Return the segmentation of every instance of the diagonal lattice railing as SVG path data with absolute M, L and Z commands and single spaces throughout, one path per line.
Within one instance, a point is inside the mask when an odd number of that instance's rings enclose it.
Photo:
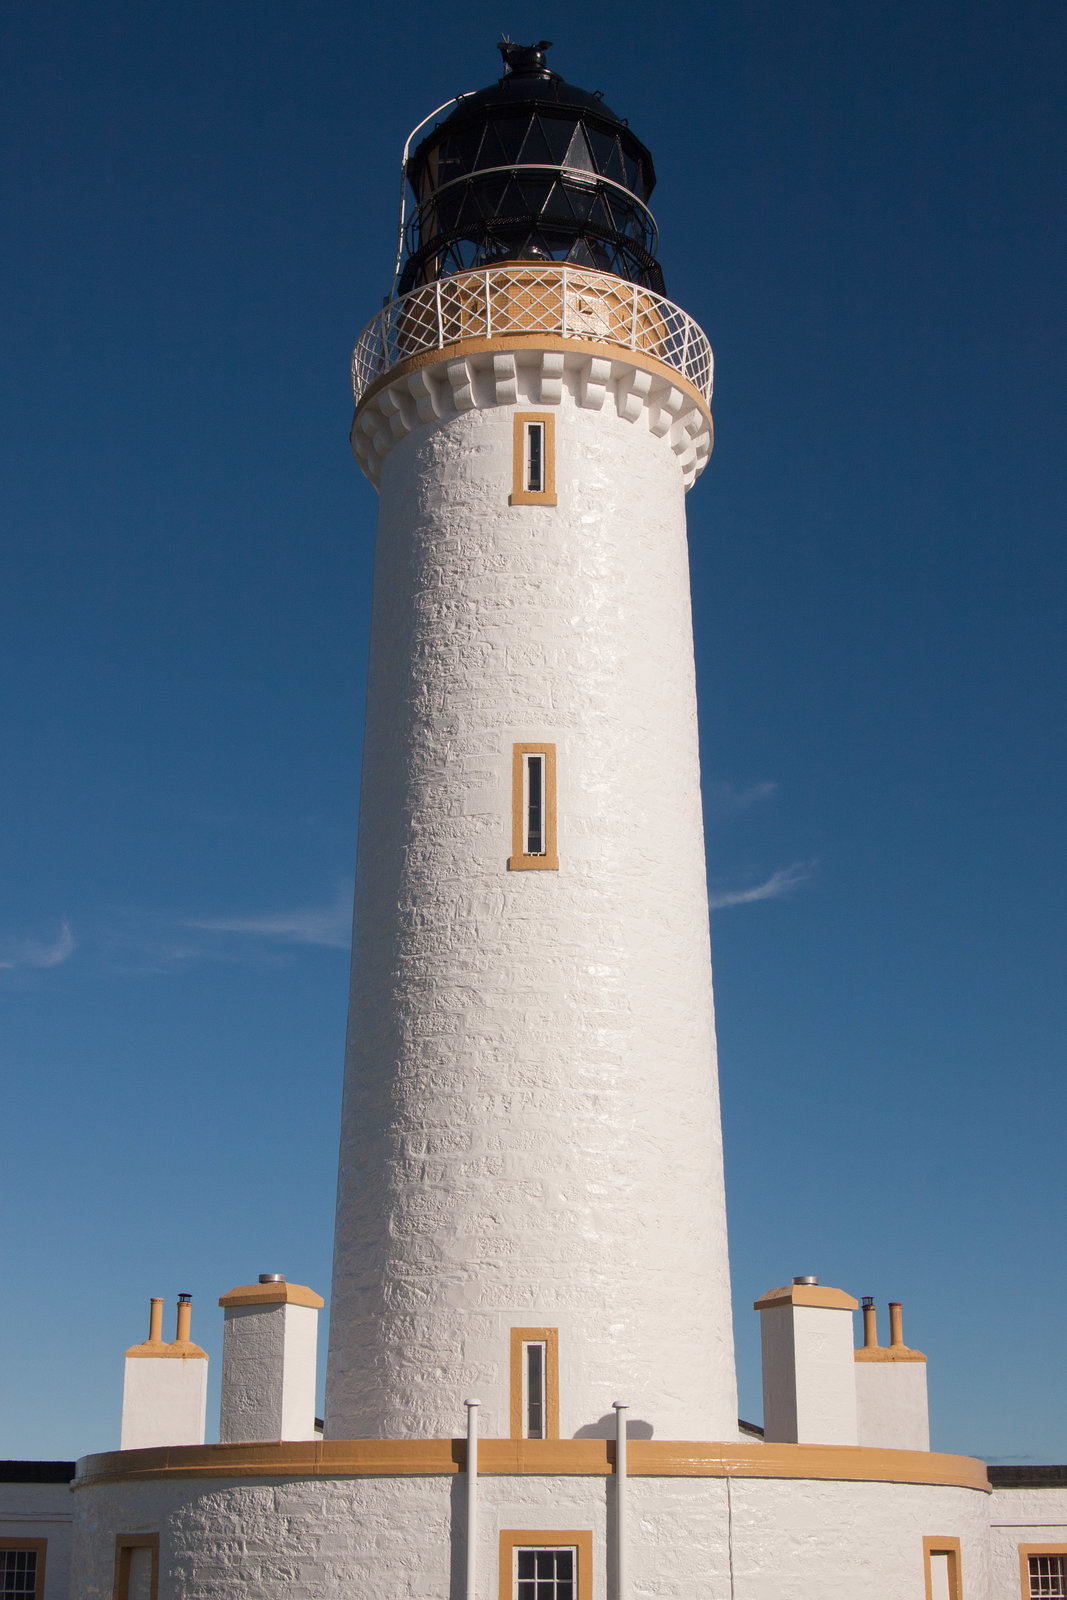
M 528 334 L 545 334 L 612 345 L 651 356 L 683 375 L 710 403 L 713 377 L 713 356 L 707 337 L 689 315 L 678 306 L 651 291 L 610 274 L 569 266 L 518 263 L 457 273 L 418 288 L 388 303 L 360 334 L 352 358 L 353 390 L 357 406 L 375 380 L 409 357 L 471 339 Z

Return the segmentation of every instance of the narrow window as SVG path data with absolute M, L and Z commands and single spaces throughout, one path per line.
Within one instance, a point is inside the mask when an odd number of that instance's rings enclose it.
M 510 870 L 533 869 L 559 870 L 556 840 L 556 757 L 554 744 L 529 744 L 513 745 L 513 795 L 512 852 L 508 864 Z
M 499 1536 L 499 1600 L 592 1600 L 592 1535 L 590 1530 L 502 1530 Z
M 544 841 L 544 773 L 545 759 L 543 753 L 524 755 L 525 770 L 524 779 L 524 829 L 525 833 L 524 855 L 541 855 L 545 854 Z
M 1020 1561 L 1022 1585 L 1022 1600 L 1067 1600 L 1067 1546 L 1059 1545 L 1031 1546 L 1020 1546 Z
M 558 1330 L 546 1328 L 519 1328 L 511 1330 L 511 1402 L 510 1407 L 511 1437 L 517 1439 L 559 1439 L 558 1366 Z
M 524 1393 L 525 1437 L 535 1439 L 546 1438 L 546 1395 L 545 1391 L 546 1369 L 546 1345 L 540 1341 L 531 1341 L 524 1345 L 525 1368 L 524 1375 L 525 1384 Z
M 7 1600 L 42 1600 L 44 1582 L 46 1539 L 0 1539 L 0 1594 Z
M 962 1600 L 960 1540 L 954 1537 L 923 1538 L 926 1600 Z
M 526 464 L 525 487 L 528 492 L 540 494 L 544 492 L 544 446 L 545 426 L 544 422 L 527 422 L 525 426 Z
M 554 416 L 549 413 L 516 413 L 514 417 L 514 457 L 511 505 L 556 505 L 554 449 Z

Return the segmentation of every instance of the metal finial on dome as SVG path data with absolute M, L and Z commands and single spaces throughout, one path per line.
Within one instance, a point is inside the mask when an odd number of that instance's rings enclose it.
M 498 43 L 497 47 L 501 53 L 506 70 L 510 75 L 545 77 L 555 76 L 547 66 L 543 53 L 551 46 L 552 42 L 543 40 L 538 43 L 525 46 L 513 42 L 505 36 Z

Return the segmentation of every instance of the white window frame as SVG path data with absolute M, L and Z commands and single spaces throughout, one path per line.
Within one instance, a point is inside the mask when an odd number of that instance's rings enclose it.
M 546 1339 L 523 1340 L 522 1349 L 522 1396 L 523 1438 L 543 1439 L 548 1437 L 548 1347 Z M 531 1404 L 529 1380 L 530 1374 L 530 1353 L 533 1349 L 541 1352 L 541 1427 L 538 1433 L 531 1433 Z
M 546 423 L 542 421 L 527 421 L 524 425 L 524 488 L 526 493 L 541 495 L 545 492 L 547 461 L 546 457 L 547 439 L 547 430 Z M 533 445 L 535 437 L 539 440 L 537 481 L 534 483 L 534 454 Z
M 1025 1583 L 1023 1591 L 1024 1600 L 1058 1600 L 1058 1597 L 1067 1596 L 1067 1554 L 1062 1546 L 1058 1548 L 1027 1547 L 1023 1560 Z M 1036 1574 L 1031 1571 L 1030 1562 L 1058 1563 L 1059 1573 Z M 1058 1587 L 1035 1587 L 1035 1577 L 1040 1585 L 1042 1579 L 1058 1581 Z
M 512 1593 L 514 1600 L 519 1600 L 519 1582 L 518 1569 L 520 1556 L 524 1554 L 538 1555 L 548 1553 L 556 1554 L 566 1552 L 572 1555 L 572 1575 L 571 1580 L 572 1600 L 577 1600 L 579 1577 L 579 1566 L 580 1558 L 579 1547 L 575 1544 L 562 1542 L 549 1544 L 516 1544 L 513 1548 Z M 557 1585 L 553 1581 L 553 1590 Z
M 523 753 L 523 854 L 529 856 L 543 856 L 547 854 L 547 753 L 540 751 L 531 751 Z M 531 762 L 538 762 L 539 784 L 538 802 L 540 843 L 536 849 L 531 845 L 531 801 L 532 797 L 531 776 Z

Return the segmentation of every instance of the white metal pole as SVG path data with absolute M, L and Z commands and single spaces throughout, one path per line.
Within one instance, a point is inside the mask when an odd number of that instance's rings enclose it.
M 411 143 L 415 136 L 427 123 L 454 104 L 465 98 L 469 97 L 476 91 L 466 91 L 444 103 L 419 122 L 408 136 L 403 149 L 401 168 L 397 252 L 393 278 L 389 298 L 392 299 L 400 273 L 403 253 L 406 212 L 406 185 L 408 160 Z
M 616 1502 L 616 1579 L 615 1600 L 628 1600 L 629 1592 L 627 1508 L 627 1417 L 629 1406 L 615 1401 L 616 1423 L 615 1488 Z
M 466 1462 L 467 1484 L 466 1511 L 466 1581 L 465 1594 L 466 1600 L 476 1600 L 477 1572 L 477 1484 L 478 1462 L 478 1400 L 469 1400 L 465 1402 L 467 1409 L 467 1451 Z

